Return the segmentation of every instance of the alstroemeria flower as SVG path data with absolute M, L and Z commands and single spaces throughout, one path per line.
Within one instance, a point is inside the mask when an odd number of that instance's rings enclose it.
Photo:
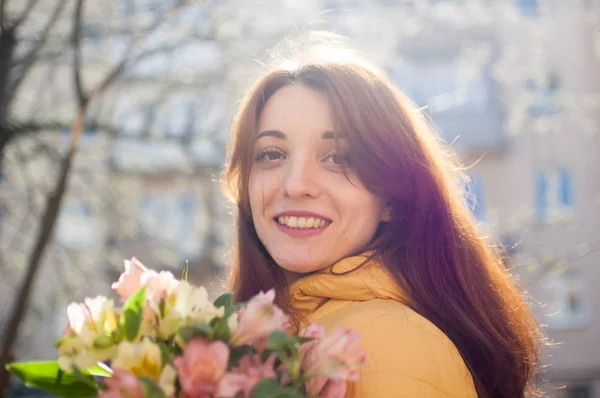
M 244 397 L 249 398 L 253 390 L 257 383 L 266 378 L 275 378 L 276 375 L 274 367 L 276 358 L 275 355 L 271 355 L 264 363 L 261 360 L 261 354 L 256 354 L 252 356 L 245 356 L 240 359 L 238 363 L 238 367 L 233 369 L 231 373 L 244 375 L 245 379 L 243 387 Z
M 117 315 L 115 312 L 113 300 L 107 298 L 103 296 L 98 296 L 95 298 L 86 298 L 83 303 L 71 303 L 67 308 L 67 315 L 69 320 L 68 335 L 75 335 L 80 337 L 83 341 L 85 345 L 92 345 L 95 339 L 100 336 L 113 332 L 117 326 Z
M 158 385 L 164 393 L 165 397 L 170 398 L 175 396 L 176 389 L 175 385 L 177 377 L 177 373 L 174 367 L 167 363 L 163 369 L 158 381 Z
M 101 341 L 117 329 L 117 316 L 115 312 L 113 300 L 110 300 L 103 296 L 98 297 L 85 299 L 84 303 L 71 303 L 67 308 L 69 323 L 63 335 L 58 349 L 59 353 L 59 366 L 66 371 L 72 371 L 73 366 L 83 370 L 99 362 L 110 358 L 117 352 L 116 346 L 112 345 L 108 337 L 108 342 Z M 103 344 L 94 344 L 99 342 Z
M 158 335 L 162 338 L 167 338 L 174 334 L 181 326 L 197 322 L 210 322 L 213 318 L 223 316 L 224 312 L 223 306 L 218 308 L 209 300 L 207 290 L 203 287 L 195 287 L 185 281 L 181 281 L 168 295 L 165 300 L 164 316 L 159 320 L 158 329 Z
M 141 342 L 133 343 L 126 341 L 121 342 L 118 347 L 118 351 L 116 356 L 112 362 L 112 368 L 126 370 L 137 376 L 145 376 L 157 382 L 163 371 L 161 352 L 159 346 L 148 338 L 143 338 Z
M 118 281 L 112 284 L 112 288 L 121 296 L 122 301 L 126 301 L 129 297 L 143 286 L 147 286 L 147 297 L 157 303 L 176 287 L 179 282 L 170 272 L 165 271 L 157 272 L 147 268 L 136 258 L 132 256 L 131 260 L 124 260 L 125 271 L 120 276 Z
M 125 271 L 120 276 L 118 281 L 112 284 L 112 287 L 122 299 L 123 302 L 130 296 L 142 287 L 141 280 L 142 274 L 149 270 L 136 258 L 132 256 L 131 260 L 124 260 Z
M 186 344 L 182 355 L 174 359 L 173 363 L 177 371 L 181 388 L 186 397 L 192 398 L 209 396 L 216 393 L 219 388 L 219 384 L 225 375 L 230 354 L 229 347 L 221 341 L 208 342 L 201 338 L 197 337 L 192 339 Z
M 267 337 L 275 330 L 283 330 L 288 320 L 288 318 L 281 309 L 274 305 L 275 293 L 273 289 L 265 293 L 261 292 L 252 298 L 239 314 L 238 325 L 235 331 L 233 331 L 230 343 L 235 347 L 245 345 L 262 338 Z
M 347 390 L 347 380 L 339 380 L 329 379 L 325 376 L 314 376 L 305 382 L 306 393 L 312 396 L 316 396 L 322 398 L 344 398 Z
M 99 362 L 109 359 L 114 356 L 117 350 L 116 346 L 112 346 L 104 349 L 94 349 L 86 346 L 81 338 L 77 336 L 69 337 L 62 341 L 58 348 L 59 355 L 58 362 L 59 368 L 65 371 L 72 372 L 74 367 L 75 367 L 81 370 L 87 369 L 95 365 Z
M 142 383 L 130 372 L 122 370 L 115 370 L 110 378 L 106 378 L 105 381 L 107 386 L 107 390 L 100 392 L 97 398 L 144 398 L 144 391 Z
M 359 346 L 360 337 L 355 331 L 339 328 L 332 333 L 318 340 L 308 343 L 307 349 L 303 350 L 301 347 L 303 368 L 309 375 L 320 376 L 325 376 L 331 379 L 342 380 L 358 380 L 361 368 L 365 363 L 365 352 Z

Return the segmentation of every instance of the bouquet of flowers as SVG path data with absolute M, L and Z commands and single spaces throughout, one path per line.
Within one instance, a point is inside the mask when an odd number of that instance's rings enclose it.
M 62 397 L 140 398 L 303 397 L 344 397 L 348 380 L 356 381 L 365 362 L 365 354 L 358 344 L 359 336 L 352 330 L 338 329 L 327 335 L 322 326 L 313 323 L 297 337 L 285 332 L 288 318 L 274 303 L 274 291 L 262 292 L 245 303 L 232 303 L 231 293 L 223 295 L 213 303 L 209 301 L 206 289 L 187 283 L 187 267 L 179 281 L 170 272 L 149 270 L 136 257 L 125 261 L 125 270 L 112 287 L 121 298 L 121 305 L 106 297 L 86 298 L 83 303 L 71 303 L 67 309 L 69 324 L 56 344 L 59 355 L 58 361 L 11 363 L 7 368 L 28 384 Z

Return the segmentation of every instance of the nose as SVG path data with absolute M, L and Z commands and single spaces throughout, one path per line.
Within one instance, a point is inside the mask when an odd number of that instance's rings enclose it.
M 291 199 L 295 199 L 305 197 L 318 197 L 321 191 L 318 179 L 318 168 L 308 159 L 297 158 L 289 163 L 286 171 L 282 185 L 285 195 Z

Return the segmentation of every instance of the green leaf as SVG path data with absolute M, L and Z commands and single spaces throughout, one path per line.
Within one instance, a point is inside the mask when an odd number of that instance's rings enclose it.
M 242 303 L 237 303 L 226 309 L 224 314 L 223 318 L 228 319 L 232 314 L 236 312 L 241 308 L 247 304 L 246 302 L 240 302 Z
M 229 360 L 228 369 L 230 369 L 238 366 L 239 361 L 242 357 L 246 355 L 250 356 L 256 353 L 255 349 L 248 345 L 243 346 L 231 349 Z
M 98 349 L 102 349 L 107 348 L 111 346 L 115 343 L 112 336 L 107 334 L 108 335 L 103 335 L 99 336 L 94 340 L 93 344 L 93 348 Z
M 59 348 L 60 346 L 60 345 L 72 337 L 63 337 L 56 340 L 55 344 L 55 348 Z
M 160 343 L 159 341 L 159 346 L 161 354 L 161 358 L 162 364 L 165 364 L 170 363 L 171 359 L 171 354 L 169 349 L 166 343 L 161 341 Z
M 144 391 L 144 398 L 165 398 L 163 391 L 150 379 L 144 376 L 138 378 L 143 385 Z
M 81 382 L 91 387 L 92 388 L 97 388 L 97 384 L 94 379 L 94 378 L 89 375 L 90 374 L 85 374 L 74 366 L 74 371 L 73 369 L 72 375 Z
M 213 329 L 213 338 L 227 342 L 231 335 L 231 331 L 228 323 L 226 318 L 215 318 L 211 321 L 211 325 Z
M 283 387 L 278 384 L 277 380 L 273 379 L 265 379 L 257 383 L 255 387 L 252 391 L 251 398 L 304 398 L 304 395 L 294 389 L 290 387 Z
M 125 332 L 125 338 L 130 341 L 134 340 L 138 333 L 141 325 L 143 308 L 145 304 L 145 299 L 146 287 L 142 287 L 127 300 L 123 308 L 123 311 L 120 318 L 120 322 Z
M 159 309 L 161 318 L 163 318 L 165 317 L 165 313 L 166 301 L 163 297 L 159 302 Z
M 179 329 L 177 333 L 185 343 L 194 337 L 201 337 L 205 338 L 210 341 L 213 339 L 214 333 L 213 328 L 208 324 L 199 322 L 195 324 L 186 326 Z
M 95 365 L 90 368 L 87 369 L 82 373 L 87 374 L 94 376 L 106 377 L 110 377 L 112 373 L 111 372 L 109 367 L 103 364 Z
M 182 280 L 184 281 L 188 281 L 188 273 L 189 267 L 188 260 L 186 260 L 186 265 L 183 271 L 182 276 Z
M 228 292 L 223 294 L 216 299 L 214 303 L 215 307 L 225 307 L 225 309 L 231 308 L 233 296 L 233 292 Z
M 99 388 L 91 375 L 85 375 L 75 376 L 73 373 L 61 371 L 57 361 L 43 361 L 38 362 L 24 362 L 12 363 L 6 366 L 9 371 L 21 379 L 28 386 L 33 386 L 60 397 L 68 398 L 87 397 L 94 397 L 98 394 Z M 84 377 L 89 381 L 83 382 L 79 377 Z
M 269 337 L 267 342 L 266 349 L 273 350 L 283 350 L 288 349 L 299 344 L 299 338 L 297 337 L 288 335 L 285 331 L 280 330 L 276 330 L 271 333 Z

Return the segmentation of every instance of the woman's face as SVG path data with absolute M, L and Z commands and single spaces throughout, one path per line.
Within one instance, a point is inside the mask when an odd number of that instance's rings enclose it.
M 380 222 L 384 220 L 384 200 L 365 189 L 350 167 L 345 175 L 344 168 L 347 157 L 344 151 L 347 146 L 342 132 L 334 132 L 329 106 L 324 94 L 300 84 L 292 84 L 279 89 L 267 102 L 259 118 L 259 124 L 253 150 L 253 165 L 250 173 L 249 194 L 253 220 L 259 238 L 273 259 L 285 270 L 289 279 L 293 280 L 303 274 L 323 269 L 341 259 L 361 252 L 373 238 Z M 336 149 L 336 136 L 340 138 L 340 153 Z

